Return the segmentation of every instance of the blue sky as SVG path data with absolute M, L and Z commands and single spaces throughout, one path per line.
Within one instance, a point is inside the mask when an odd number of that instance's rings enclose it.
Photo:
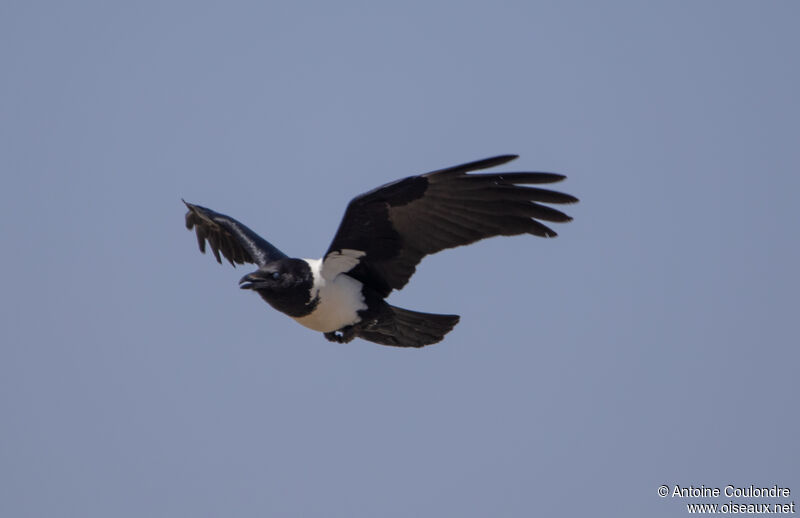
M 7 2 L 0 6 L 0 235 L 4 249 L 0 279 L 0 516 L 268 516 L 681 516 L 686 502 L 656 495 L 659 484 L 780 486 L 800 493 L 797 325 L 800 252 L 795 205 L 800 186 L 800 83 L 796 2 L 449 2 L 401 3 Z M 420 350 L 400 350 L 358 341 L 339 346 L 289 320 L 235 285 L 248 268 L 221 266 L 197 251 L 194 236 L 184 229 L 181 197 L 240 219 L 291 256 L 318 257 L 326 249 L 350 197 L 396 178 L 502 153 L 522 155 L 505 170 L 544 170 L 569 175 L 560 188 L 581 198 L 557 239 L 499 238 L 428 257 L 407 288 L 389 299 L 401 307 L 463 316 L 443 343 Z

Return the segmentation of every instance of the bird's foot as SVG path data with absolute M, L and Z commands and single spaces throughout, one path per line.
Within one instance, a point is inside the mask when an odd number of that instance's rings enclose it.
M 343 339 L 336 333 L 338 332 L 326 332 L 325 331 L 324 336 L 328 341 L 338 343 L 343 343 Z
M 331 342 L 340 343 L 348 343 L 356 337 L 357 333 L 357 329 L 353 326 L 346 326 L 336 331 L 324 333 L 325 338 Z

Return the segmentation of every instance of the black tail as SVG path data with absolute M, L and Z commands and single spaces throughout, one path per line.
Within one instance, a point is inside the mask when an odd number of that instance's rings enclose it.
M 439 342 L 458 322 L 460 317 L 456 315 L 446 315 L 417 312 L 396 307 L 386 304 L 390 312 L 385 313 L 376 324 L 367 329 L 358 330 L 358 336 L 369 341 L 384 345 L 403 347 L 421 347 Z

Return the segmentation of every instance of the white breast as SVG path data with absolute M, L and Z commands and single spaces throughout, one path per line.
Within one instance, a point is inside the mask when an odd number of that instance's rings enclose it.
M 322 274 L 322 259 L 305 259 L 310 265 L 314 278 L 314 284 L 311 291 L 311 298 L 319 296 L 319 302 L 313 312 L 303 317 L 293 318 L 300 324 L 311 329 L 322 332 L 330 332 L 361 321 L 356 311 L 367 309 L 361 289 L 363 287 L 361 282 L 344 274 L 339 274 L 331 279 L 324 278 Z

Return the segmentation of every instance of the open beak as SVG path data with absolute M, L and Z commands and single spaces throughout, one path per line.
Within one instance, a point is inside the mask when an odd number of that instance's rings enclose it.
M 260 280 L 258 276 L 258 272 L 253 272 L 242 277 L 239 281 L 239 285 L 240 289 L 253 289 L 257 286 L 254 285 Z

